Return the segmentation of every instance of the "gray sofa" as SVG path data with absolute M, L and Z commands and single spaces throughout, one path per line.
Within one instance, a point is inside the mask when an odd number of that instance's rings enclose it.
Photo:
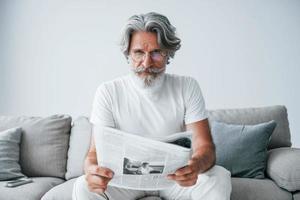
M 33 183 L 28 184 L 13 188 L 8 188 L 4 186 L 7 181 L 0 181 L 0 199 L 14 200 L 21 199 L 35 200 L 39 199 L 46 200 L 70 200 L 71 198 L 73 184 L 77 177 L 83 174 L 83 162 L 89 146 L 91 134 L 91 125 L 86 117 L 80 117 L 72 122 L 71 117 L 64 115 L 55 115 L 46 118 L 32 117 L 18 117 L 0 116 L 0 131 L 13 127 L 22 127 L 22 135 L 20 147 L 20 163 L 23 174 L 33 178 Z M 283 106 L 270 106 L 272 107 L 251 108 L 218 110 L 213 110 L 209 111 L 209 119 L 212 120 L 236 124 L 255 124 L 272 120 L 276 121 L 277 125 L 272 135 L 268 148 L 268 158 L 265 179 L 255 179 L 232 177 L 232 192 L 231 199 L 236 200 L 300 200 L 300 149 L 295 148 L 291 148 L 290 133 L 287 115 L 287 109 Z

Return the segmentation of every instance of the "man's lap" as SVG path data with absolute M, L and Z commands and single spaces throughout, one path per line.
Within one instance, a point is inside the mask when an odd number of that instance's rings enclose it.
M 231 191 L 231 183 L 230 172 L 219 166 L 215 166 L 204 173 L 199 175 L 197 183 L 193 186 L 189 187 L 181 187 L 180 185 L 176 184 L 172 187 L 166 190 L 156 191 L 149 191 L 131 190 L 125 189 L 109 186 L 105 192 L 109 199 L 110 200 L 117 200 L 122 199 L 131 200 L 144 198 L 148 196 L 157 196 L 161 197 L 166 200 L 171 199 L 189 200 L 194 199 L 221 199 L 229 199 Z M 103 195 L 99 195 L 91 192 L 89 192 L 84 176 L 79 177 L 74 186 L 73 192 L 73 200 L 83 200 L 87 199 L 98 200 L 106 199 Z M 74 196 L 77 195 L 77 198 Z M 87 196 L 87 198 L 83 197 Z

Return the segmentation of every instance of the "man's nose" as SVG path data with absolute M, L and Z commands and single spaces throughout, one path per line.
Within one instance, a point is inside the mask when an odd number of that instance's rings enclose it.
M 148 68 L 152 66 L 152 59 L 150 55 L 151 54 L 146 54 L 142 64 L 143 64 L 143 67 Z

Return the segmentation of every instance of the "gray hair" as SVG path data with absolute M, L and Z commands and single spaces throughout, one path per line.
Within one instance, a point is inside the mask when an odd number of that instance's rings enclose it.
M 157 34 L 158 43 L 161 48 L 167 50 L 168 54 L 168 61 L 169 57 L 173 58 L 176 51 L 180 49 L 181 45 L 181 40 L 175 35 L 176 28 L 170 24 L 168 18 L 160 14 L 154 12 L 150 12 L 145 14 L 135 15 L 129 18 L 124 28 L 120 44 L 121 50 L 128 60 L 130 42 L 133 32 L 138 31 L 153 32 Z

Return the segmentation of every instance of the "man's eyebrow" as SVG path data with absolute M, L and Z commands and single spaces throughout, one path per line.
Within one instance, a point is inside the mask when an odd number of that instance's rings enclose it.
M 134 48 L 131 50 L 136 51 L 144 51 L 140 48 Z
M 141 48 L 132 48 L 132 51 L 143 51 L 143 52 L 145 51 Z M 157 51 L 161 51 L 161 49 L 160 48 L 156 48 L 152 50 L 149 52 Z

